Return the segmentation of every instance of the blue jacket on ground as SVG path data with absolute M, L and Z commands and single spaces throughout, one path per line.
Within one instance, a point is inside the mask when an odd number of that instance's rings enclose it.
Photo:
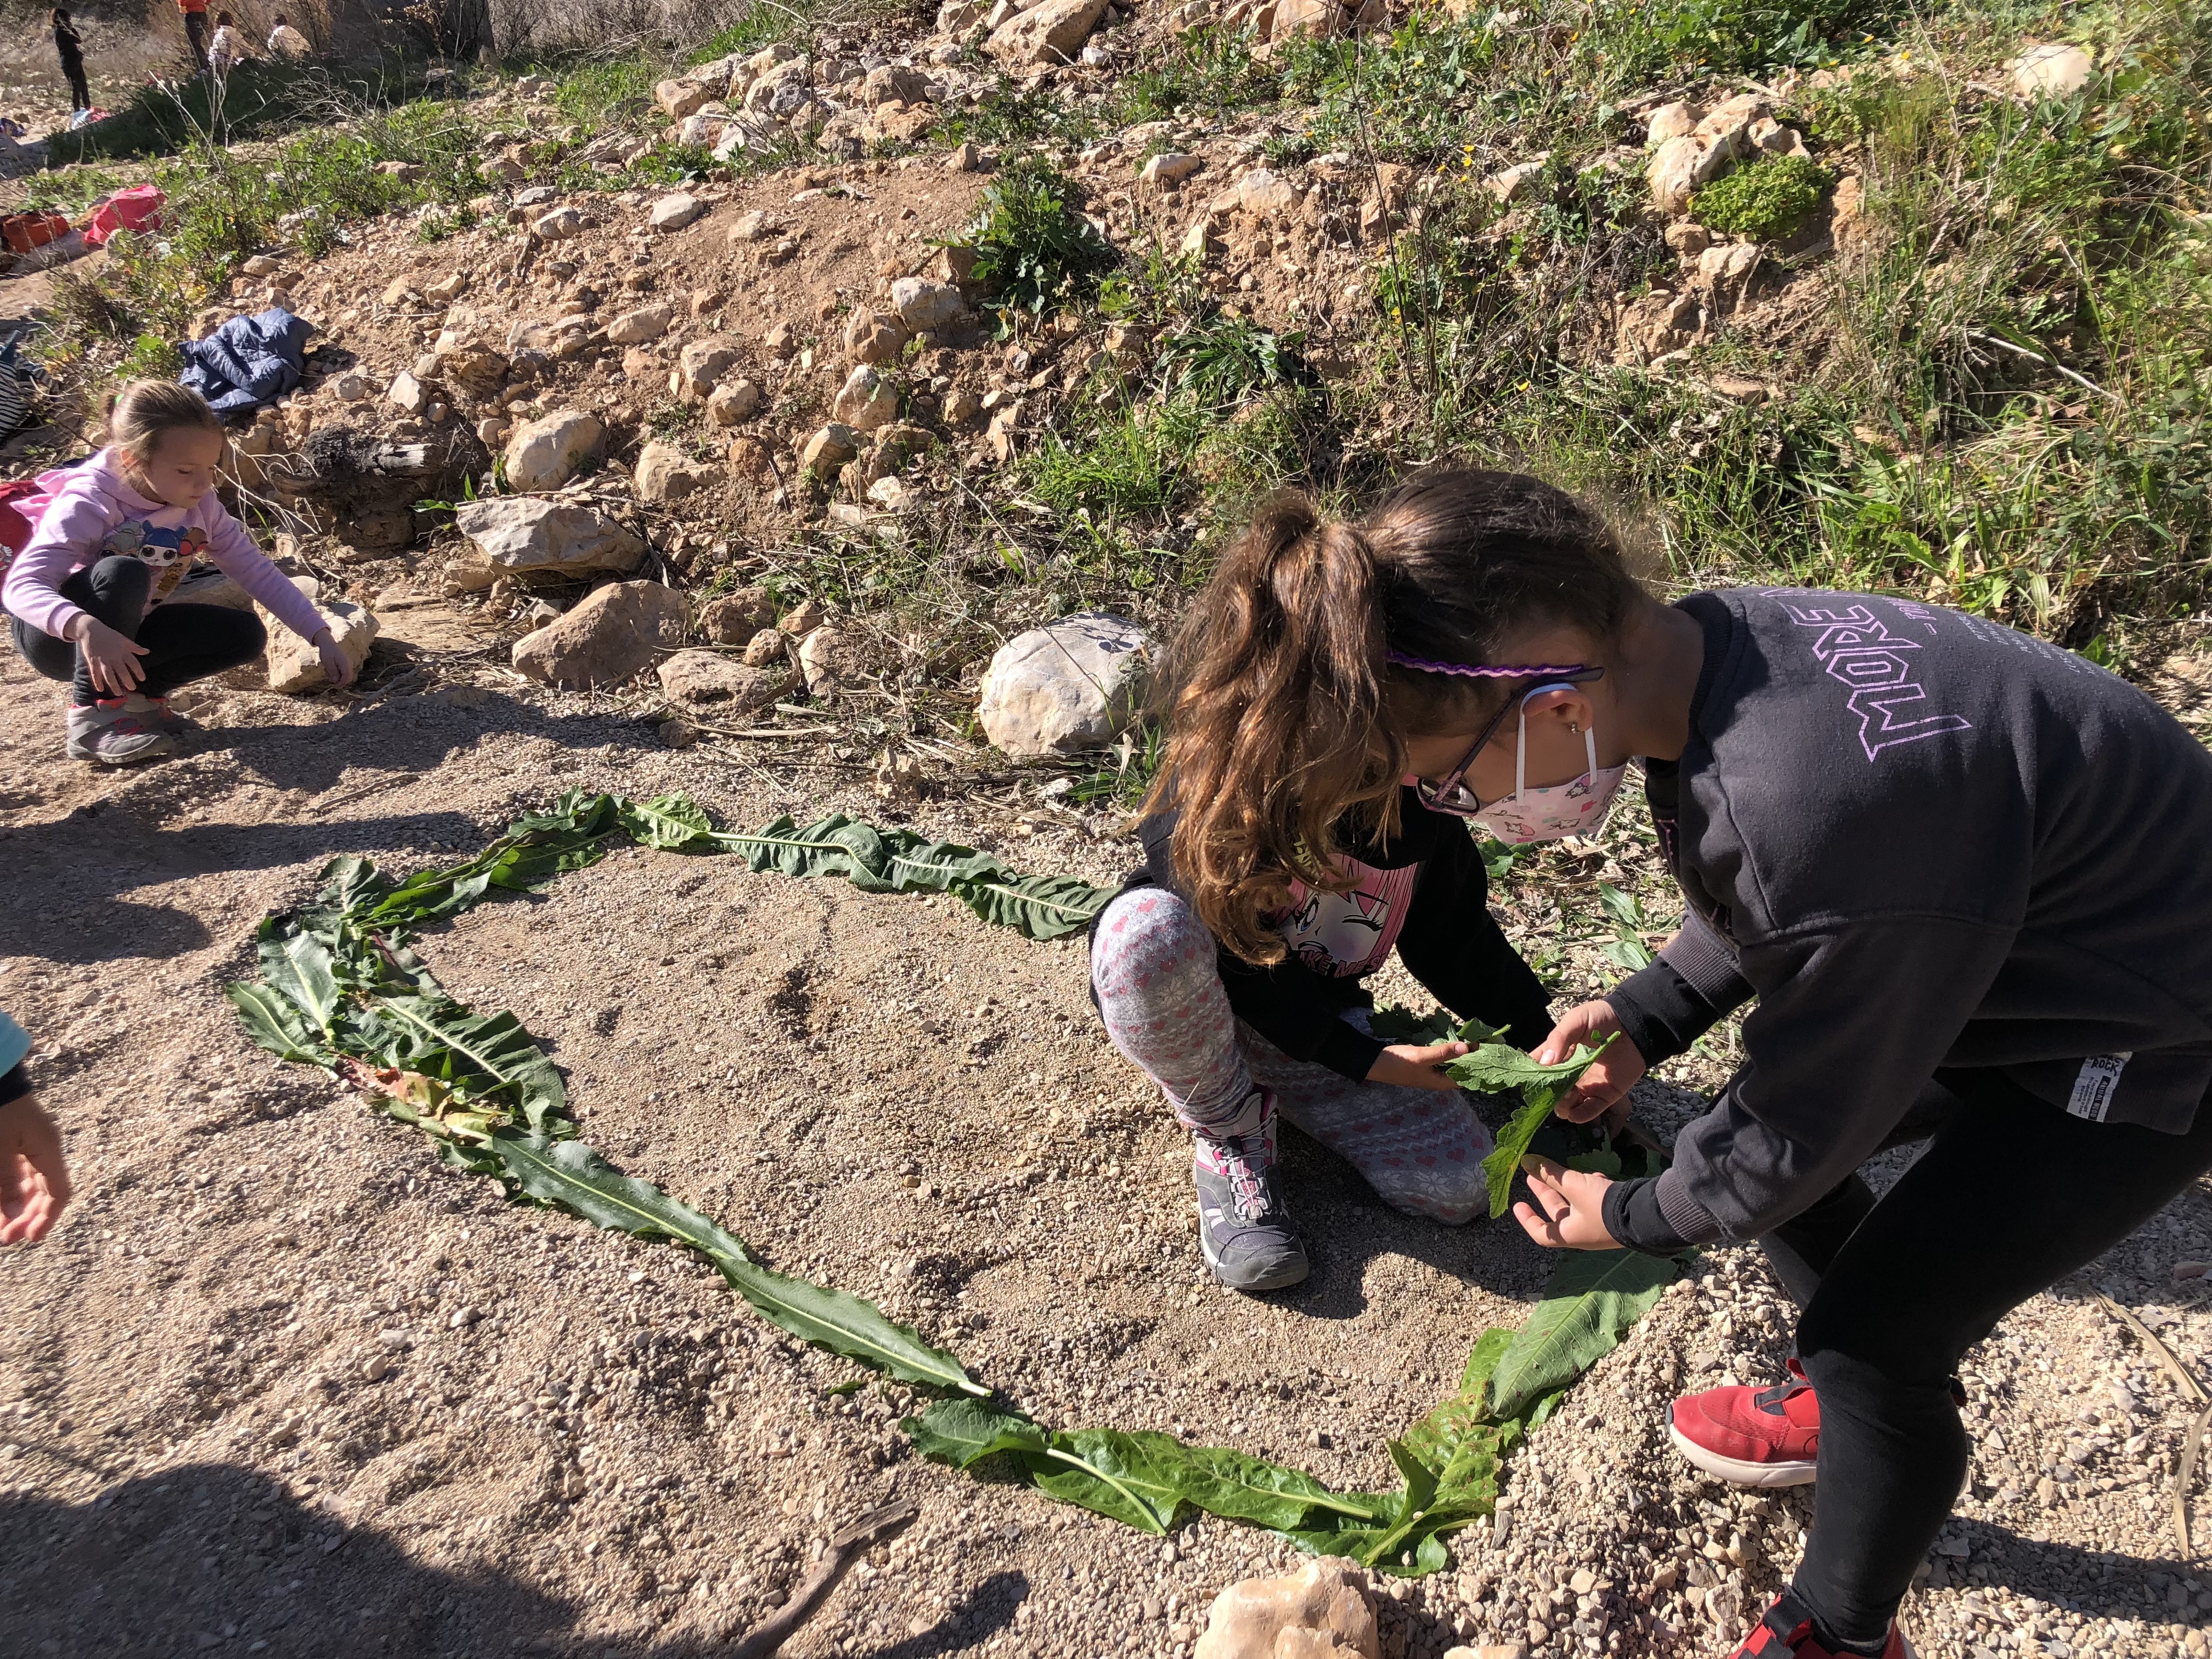
M 305 343 L 314 331 L 313 325 L 281 307 L 273 307 L 256 314 L 233 317 L 204 340 L 182 342 L 179 346 L 186 365 L 179 378 L 183 384 L 200 392 L 220 416 L 244 414 L 274 401 L 298 386 L 303 376 Z

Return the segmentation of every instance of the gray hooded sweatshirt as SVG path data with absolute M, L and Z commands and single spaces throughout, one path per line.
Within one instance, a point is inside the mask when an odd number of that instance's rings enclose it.
M 1647 768 L 1653 812 L 1686 903 L 1680 935 L 1607 999 L 1648 1061 L 1678 1054 L 1729 1011 L 1757 998 L 1742 1029 L 1747 1060 L 1708 1113 L 1680 1135 L 1667 1173 L 1611 1188 L 1604 1216 L 1616 1239 L 1644 1250 L 1756 1237 L 1833 1188 L 1877 1148 L 1938 1067 L 1995 1068 L 2036 1097 L 2085 1119 L 2185 1132 L 2212 1078 L 2212 753 L 2140 691 L 2078 656 L 1984 621 L 1923 605 L 1871 595 L 1759 588 L 1692 595 L 1679 605 L 1705 631 L 1705 658 L 1680 761 Z

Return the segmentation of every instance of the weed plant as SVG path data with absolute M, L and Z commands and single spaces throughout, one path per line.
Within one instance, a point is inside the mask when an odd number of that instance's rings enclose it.
M 1833 181 L 1815 162 L 1804 156 L 1784 155 L 1756 160 L 1738 167 L 1698 191 L 1690 201 L 1691 216 L 1701 224 L 1723 234 L 1762 241 L 1785 236 L 1798 228 L 1814 212 Z

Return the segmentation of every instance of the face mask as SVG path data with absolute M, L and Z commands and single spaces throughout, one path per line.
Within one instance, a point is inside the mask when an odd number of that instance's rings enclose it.
M 1516 787 L 1513 794 L 1482 810 L 1474 818 L 1500 842 L 1516 845 L 1589 833 L 1602 821 L 1624 778 L 1626 764 L 1601 769 L 1596 767 L 1594 730 L 1585 730 L 1586 773 L 1566 784 L 1531 789 L 1525 783 L 1526 742 L 1526 697 L 1522 703 L 1516 735 Z M 1529 697 L 1556 687 L 1539 687 Z

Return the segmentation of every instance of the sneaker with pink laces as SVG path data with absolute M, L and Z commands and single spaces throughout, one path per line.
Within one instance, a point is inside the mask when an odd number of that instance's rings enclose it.
M 1250 1133 L 1236 1136 L 1194 1135 L 1194 1163 L 1202 1256 L 1218 1279 L 1225 1285 L 1245 1291 L 1271 1291 L 1297 1284 L 1309 1276 L 1309 1261 L 1280 1194 L 1276 1176 L 1277 1110 L 1272 1093 L 1262 1091 L 1259 1123 Z
M 174 737 L 200 730 L 197 722 L 173 709 L 167 696 L 152 697 L 137 691 L 125 696 L 121 701 L 125 710 L 145 724 Z
M 111 766 L 130 766 L 172 756 L 177 751 L 174 739 L 127 708 L 123 699 L 100 700 L 88 707 L 70 707 L 68 712 L 66 753 L 71 757 Z

